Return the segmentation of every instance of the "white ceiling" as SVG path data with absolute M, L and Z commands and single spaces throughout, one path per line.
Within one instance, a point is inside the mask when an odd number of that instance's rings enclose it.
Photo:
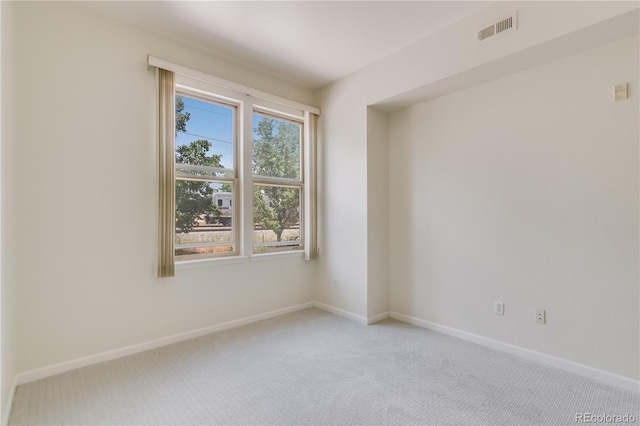
M 488 2 L 470 1 L 218 1 L 138 1 L 121 2 L 85 2 L 82 6 L 131 23 L 146 30 L 188 43 L 213 54 L 309 88 L 316 89 L 354 72 L 463 18 L 488 5 Z

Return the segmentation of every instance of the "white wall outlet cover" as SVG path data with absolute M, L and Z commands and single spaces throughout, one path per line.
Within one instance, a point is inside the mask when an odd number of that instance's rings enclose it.
M 628 98 L 628 83 L 623 83 L 615 85 L 614 90 L 614 100 L 617 101 L 624 100 Z

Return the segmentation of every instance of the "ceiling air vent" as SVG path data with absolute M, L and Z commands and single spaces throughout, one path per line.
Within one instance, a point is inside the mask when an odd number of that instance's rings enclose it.
M 486 39 L 501 33 L 511 30 L 515 30 L 517 27 L 517 12 L 513 12 L 511 15 L 493 24 L 478 31 L 477 36 L 478 41 L 482 41 Z

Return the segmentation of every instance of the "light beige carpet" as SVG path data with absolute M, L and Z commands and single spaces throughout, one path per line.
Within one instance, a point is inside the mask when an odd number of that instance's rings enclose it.
M 576 424 L 576 413 L 619 415 L 630 414 L 640 419 L 640 395 L 461 340 L 390 319 L 370 326 L 364 326 L 317 309 L 302 311 L 69 372 L 18 387 L 10 419 L 10 425 L 107 424 L 123 425 L 136 424 L 191 425 L 227 424 L 322 425 L 330 424 L 369 425 L 377 424 L 486 425 Z

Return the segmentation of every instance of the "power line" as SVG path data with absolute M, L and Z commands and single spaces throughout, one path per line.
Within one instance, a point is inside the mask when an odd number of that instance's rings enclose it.
M 208 112 L 215 114 L 221 115 L 227 117 L 232 117 L 232 115 L 219 112 L 204 108 L 197 107 L 192 105 L 188 105 L 185 101 L 185 108 L 191 108 L 200 110 Z
M 215 141 L 229 144 L 233 145 L 233 142 L 215 138 L 209 137 L 202 135 L 195 134 L 187 132 L 180 132 L 188 135 L 206 139 L 207 140 Z

